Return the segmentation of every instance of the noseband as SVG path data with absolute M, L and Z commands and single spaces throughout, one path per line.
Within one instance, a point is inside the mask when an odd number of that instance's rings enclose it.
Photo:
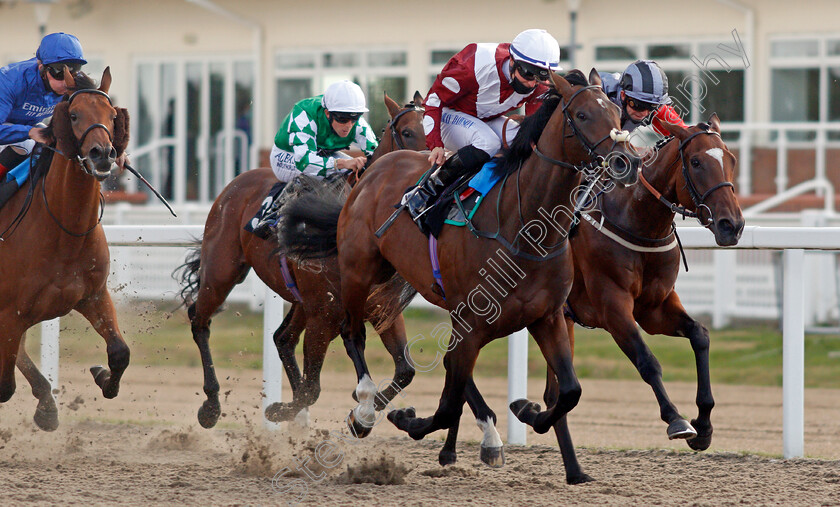
M 93 130 L 97 128 L 101 128 L 105 130 L 108 135 L 110 142 L 113 142 L 113 134 L 103 123 L 94 123 L 87 127 L 81 137 L 77 142 L 77 150 L 76 160 L 79 164 L 84 172 L 95 177 L 93 169 L 89 166 L 90 160 L 88 156 L 80 157 L 81 150 L 87 135 Z M 108 100 L 109 104 L 113 106 L 112 100 L 108 94 L 98 89 L 80 89 L 73 93 L 68 100 L 68 106 L 72 104 L 73 100 L 79 95 L 85 93 L 102 95 Z

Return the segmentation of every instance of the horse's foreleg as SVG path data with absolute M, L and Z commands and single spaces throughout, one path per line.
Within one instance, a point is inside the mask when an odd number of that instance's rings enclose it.
M 648 333 L 687 337 L 690 341 L 695 357 L 697 373 L 697 385 L 696 402 L 699 411 L 697 419 L 692 419 L 691 424 L 697 432 L 696 437 L 688 436 L 687 443 L 693 450 L 704 450 L 709 447 L 712 439 L 713 428 L 710 419 L 711 412 L 715 404 L 711 387 L 709 367 L 709 352 L 710 340 L 708 330 L 702 325 L 687 314 L 676 293 L 672 291 L 661 306 L 649 314 L 640 324 Z
M 44 431 L 54 431 L 59 425 L 57 407 L 52 392 L 50 383 L 41 373 L 37 367 L 28 355 L 25 349 L 25 334 L 21 339 L 18 351 L 16 362 L 17 367 L 28 381 L 32 389 L 32 393 L 39 401 L 34 418 L 36 425 Z
M 379 333 L 383 344 L 394 360 L 395 368 L 394 376 L 388 383 L 387 387 L 377 394 L 375 400 L 375 409 L 379 411 L 387 407 L 394 397 L 408 386 L 414 377 L 415 369 L 407 359 L 405 350 L 407 343 L 404 318 L 400 315 L 394 320 L 393 324 Z
M 474 336 L 467 336 L 465 331 L 457 323 L 453 322 L 453 337 L 449 340 L 454 340 L 456 334 L 463 338 L 455 346 L 448 351 L 444 357 L 444 365 L 446 369 L 445 383 L 437 410 L 433 416 L 425 418 L 415 417 L 413 408 L 392 411 L 388 415 L 388 419 L 400 429 L 407 432 L 413 439 L 418 440 L 423 438 L 431 432 L 441 429 L 448 429 L 458 422 L 462 413 L 466 386 L 471 381 L 472 373 L 479 350 Z M 483 416 L 479 415 L 481 421 L 486 421 L 491 417 L 487 414 Z
M 306 406 L 299 403 L 300 390 L 303 380 L 295 354 L 295 349 L 299 341 L 300 336 L 306 324 L 306 313 L 299 303 L 293 302 L 284 319 L 273 335 L 273 339 L 283 366 L 288 378 L 293 395 L 292 403 L 274 402 L 265 409 L 265 417 L 272 422 L 280 422 L 292 420 L 300 410 Z M 305 340 L 309 340 L 308 336 Z
M 0 340 L 0 403 L 7 402 L 13 395 L 16 389 L 15 375 L 14 371 L 19 347 L 19 341 L 24 332 L 25 328 L 9 329 L 7 328 L 4 333 L 7 338 Z
M 510 408 L 520 421 L 533 427 L 536 432 L 541 434 L 547 432 L 561 416 L 567 413 L 576 406 L 581 395 L 581 386 L 575 374 L 572 362 L 572 350 L 565 320 L 562 311 L 558 311 L 531 324 L 528 329 L 538 345 L 549 367 L 553 371 L 558 383 L 558 392 L 557 401 L 545 411 L 540 411 L 540 406 L 525 399 L 516 400 L 510 404 Z
M 554 425 L 555 433 L 561 453 L 566 474 L 566 480 L 568 484 L 579 484 L 595 480 L 587 474 L 583 472 L 577 460 L 567 421 L 568 414 L 564 414 Z M 555 405 L 559 392 L 559 388 L 556 378 L 550 370 L 547 371 L 546 386 L 543 398 L 547 406 Z M 568 328 L 574 325 L 567 320 Z
M 94 366 L 90 369 L 96 383 L 101 389 L 104 397 L 110 399 L 116 397 L 119 391 L 119 384 L 122 376 L 129 363 L 130 357 L 130 350 L 121 335 L 118 327 L 115 308 L 107 289 L 103 287 L 96 295 L 79 303 L 75 309 L 81 313 L 91 324 L 96 331 L 105 339 L 109 370 L 101 366 Z
M 629 293 L 623 293 L 611 292 L 609 297 L 605 296 L 604 301 L 610 301 L 604 305 L 603 315 L 604 327 L 611 335 L 620 348 L 631 361 L 644 381 L 652 388 L 660 408 L 660 416 L 663 421 L 668 424 L 667 433 L 669 439 L 688 438 L 696 436 L 696 431 L 679 413 L 676 407 L 670 399 L 666 391 L 662 378 L 662 368 L 657 359 L 644 341 L 633 317 L 633 302 Z M 640 318 L 644 319 L 650 317 L 643 311 L 638 311 Z

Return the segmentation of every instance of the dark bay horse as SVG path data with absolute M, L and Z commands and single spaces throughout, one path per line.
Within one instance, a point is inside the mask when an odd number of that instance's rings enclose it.
M 221 413 L 218 383 L 209 346 L 211 317 L 223 303 L 235 285 L 242 282 L 251 268 L 273 291 L 293 305 L 274 335 L 274 340 L 293 392 L 293 402 L 275 403 L 266 408 L 266 418 L 276 422 L 290 420 L 317 400 L 320 392 L 320 371 L 330 342 L 338 335 L 343 313 L 341 308 L 337 264 L 334 258 L 302 267 L 291 261 L 288 266 L 303 300 L 298 302 L 282 276 L 276 236 L 262 239 L 244 230 L 243 226 L 255 215 L 268 191 L 277 180 L 271 169 L 263 168 L 245 172 L 230 182 L 215 200 L 208 215 L 203 238 L 186 263 L 179 268 L 183 289 L 181 294 L 187 304 L 193 337 L 199 349 L 204 373 L 204 391 L 207 397 L 198 412 L 198 420 L 204 428 L 214 427 Z M 368 316 L 395 362 L 394 386 L 388 386 L 376 400 L 380 409 L 412 380 L 415 371 L 403 355 L 406 340 L 404 323 L 399 311 L 390 310 L 391 306 L 402 307 L 404 298 L 414 294 L 402 294 L 403 283 L 387 285 L 370 302 Z M 385 94 L 384 99 L 391 118 L 383 133 L 382 139 L 371 160 L 398 149 L 425 150 L 425 138 L 422 127 L 422 97 L 416 92 L 413 102 L 402 108 Z M 304 367 L 302 375 L 295 356 L 295 347 L 304 328 Z
M 114 398 L 118 393 L 120 379 L 129 362 L 129 349 L 119 332 L 114 305 L 106 285 L 109 269 L 110 257 L 106 239 L 100 223 L 101 207 L 100 182 L 110 176 L 116 157 L 124 151 L 128 141 L 128 115 L 125 109 L 114 108 L 107 93 L 111 83 L 111 73 L 106 67 L 98 90 L 90 78 L 82 74 L 75 76 L 65 67 L 65 84 L 74 92 L 56 106 L 50 127 L 51 134 L 57 141 L 53 148 L 42 149 L 31 171 L 30 178 L 0 211 L 0 228 L 4 241 L 0 243 L 0 325 L 4 337 L 0 342 L 0 403 L 9 400 L 15 391 L 14 367 L 18 367 L 32 387 L 33 394 L 39 401 L 34 420 L 40 428 L 50 431 L 58 427 L 58 414 L 50 385 L 25 351 L 25 331 L 37 323 L 65 315 L 72 310 L 80 312 L 106 341 L 109 369 L 99 366 L 92 367 L 91 371 L 105 398 Z
M 569 333 L 573 337 L 573 315 L 581 324 L 606 329 L 654 391 L 669 438 L 686 438 L 691 449 L 704 450 L 709 447 L 712 435 L 711 412 L 714 405 L 709 376 L 709 334 L 706 328 L 687 314 L 675 290 L 675 284 L 680 267 L 680 254 L 672 228 L 676 209 L 696 214 L 701 223 L 713 232 L 718 246 L 737 245 L 745 223 L 732 183 L 736 160 L 720 137 L 720 122 L 714 114 L 707 123 L 686 129 L 666 123 L 662 124 L 674 137 L 655 152 L 655 160 L 645 163 L 641 175 L 643 185 L 610 191 L 601 195 L 594 211 L 587 212 L 571 242 L 575 268 L 575 279 L 568 301 L 571 311 L 567 317 Z M 700 415 L 689 424 L 679 413 L 665 391 L 660 364 L 643 340 L 636 323 L 649 334 L 687 337 L 695 355 L 698 382 L 696 400 Z M 549 390 L 554 389 L 553 379 L 549 379 Z M 678 208 L 665 203 L 684 204 Z M 605 230 L 613 239 L 598 230 Z
M 643 162 L 640 178 L 644 184 L 604 191 L 582 215 L 580 224 L 570 237 L 575 269 L 575 279 L 569 296 L 566 317 L 570 339 L 574 344 L 574 319 L 587 326 L 605 328 L 654 390 L 670 439 L 685 438 L 692 449 L 704 450 L 710 446 L 712 432 L 710 413 L 714 405 L 710 386 L 708 357 L 709 335 L 705 327 L 687 315 L 674 289 L 680 265 L 680 255 L 672 228 L 677 210 L 689 215 L 696 214 L 703 225 L 712 230 L 719 246 L 736 245 L 744 226 L 744 220 L 733 189 L 735 158 L 721 139 L 719 118 L 714 114 L 708 122 L 688 129 L 668 124 L 662 124 L 674 137 Z M 636 327 L 637 321 L 647 333 L 688 337 L 695 354 L 698 376 L 697 402 L 700 415 L 690 423 L 681 417 L 665 391 L 660 366 Z M 439 457 L 440 464 L 452 464 L 456 459 L 457 424 L 451 428 Z M 557 386 L 553 376 L 548 374 L 545 401 L 555 398 Z
M 306 259 L 338 247 L 342 298 L 348 317 L 342 325 L 342 338 L 357 370 L 357 393 L 376 391 L 364 360 L 364 303 L 372 285 L 390 278 L 395 270 L 428 300 L 449 311 L 452 323 L 450 342 L 444 346 L 445 386 L 435 416 L 417 419 L 413 409 L 395 410 L 387 418 L 417 440 L 438 429 L 450 428 L 460 417 L 464 402 L 477 393 L 470 377 L 480 349 L 488 342 L 527 327 L 539 345 L 561 388 L 547 411 L 526 400 L 517 400 L 510 405 L 517 417 L 543 434 L 577 404 L 581 391 L 572 364 L 572 349 L 562 311 L 573 277 L 573 263 L 565 236 L 571 223 L 573 193 L 578 187 L 583 166 L 604 168 L 607 175 L 623 185 L 636 182 L 638 159 L 620 135 L 619 116 L 600 87 L 600 79 L 594 69 L 588 81 L 578 70 L 564 77 L 552 75 L 556 93 L 549 94 L 540 110 L 524 122 L 500 170 L 508 176 L 487 197 L 498 205 L 483 207 L 474 218 L 476 228 L 496 238 L 477 238 L 466 228 L 443 228 L 438 247 L 445 299 L 433 276 L 428 240 L 407 216 L 401 216 L 380 239 L 374 233 L 389 217 L 405 191 L 429 168 L 426 155 L 402 151 L 383 157 L 352 191 L 342 210 L 325 208 L 329 203 L 305 195 L 288 203 L 279 229 L 288 252 Z M 470 401 L 486 439 L 482 443 L 482 459 L 492 464 L 500 461 L 501 443 L 495 428 L 495 414 L 483 403 L 479 405 Z M 374 418 L 372 402 L 362 403 L 352 411 L 347 421 L 352 431 L 362 437 L 370 432 Z M 577 463 L 568 431 L 560 440 L 569 483 L 589 481 Z M 496 276 L 487 275 L 493 266 L 501 268 Z

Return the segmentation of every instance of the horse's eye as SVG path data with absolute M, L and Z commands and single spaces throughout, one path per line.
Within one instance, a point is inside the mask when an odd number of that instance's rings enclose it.
M 403 130 L 402 135 L 403 137 L 407 137 L 407 138 L 412 136 L 411 131 L 407 129 L 405 130 Z
M 581 112 L 576 113 L 576 117 L 582 121 L 585 121 L 587 118 L 585 114 Z
M 697 168 L 699 168 L 701 164 L 700 163 L 698 159 L 694 158 L 692 158 L 690 162 L 692 167 Z
M 78 119 L 78 115 L 75 113 L 70 113 L 70 117 L 71 121 L 77 121 Z

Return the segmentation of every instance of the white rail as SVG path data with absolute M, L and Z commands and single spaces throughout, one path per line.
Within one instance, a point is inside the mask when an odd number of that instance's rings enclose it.
M 769 227 L 747 226 L 739 243 L 734 249 L 769 249 L 784 250 L 783 426 L 784 454 L 786 458 L 802 456 L 804 451 L 804 298 L 805 284 L 803 256 L 805 250 L 840 250 L 840 227 Z M 104 226 L 111 246 L 188 246 L 203 233 L 203 226 Z M 264 312 L 264 363 L 263 374 L 265 394 L 263 406 L 280 401 L 283 369 L 274 347 L 273 332 L 279 325 L 283 311 L 282 301 L 267 288 Z M 523 331 L 512 335 L 509 342 L 509 396 L 511 400 L 524 396 L 527 391 L 527 334 Z M 41 368 L 54 387 L 58 388 L 58 319 L 42 323 L 42 345 Z M 708 230 L 697 227 L 680 227 L 679 232 L 686 249 L 710 249 L 717 248 L 712 235 Z M 509 412 L 508 428 L 510 444 L 525 444 L 525 429 Z M 734 254 L 727 249 L 721 249 L 717 252 L 724 256 Z

